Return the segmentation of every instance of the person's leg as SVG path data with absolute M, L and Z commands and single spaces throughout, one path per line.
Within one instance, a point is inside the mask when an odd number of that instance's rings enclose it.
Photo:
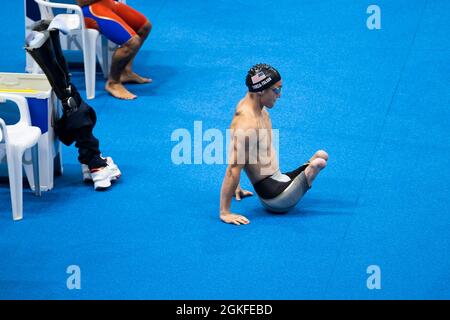
M 310 162 L 314 160 L 314 159 L 321 158 L 325 160 L 326 161 L 328 161 L 328 153 L 326 151 L 322 150 L 318 150 L 308 162 Z
M 136 31 L 139 36 L 140 36 L 143 41 L 144 42 L 148 37 L 152 29 L 152 25 L 150 21 L 147 20 L 145 24 L 139 29 Z
M 314 180 L 321 170 L 325 168 L 327 164 L 328 157 L 327 153 L 318 155 L 318 153 L 316 153 L 311 159 L 308 166 L 306 167 L 305 171 L 305 175 L 309 186 L 311 187 Z M 326 158 L 325 160 L 325 156 L 326 154 Z
M 87 6 L 83 7 L 83 11 L 87 26 L 97 28 L 106 38 L 120 46 L 113 54 L 109 78 L 106 84 L 105 88 L 109 93 L 115 97 L 123 99 L 133 99 L 137 97 L 128 91 L 121 83 L 120 77 L 128 63 L 133 59 L 141 45 L 142 41 L 140 37 L 132 27 L 115 12 L 115 1 L 101 1 Z
M 127 99 L 127 100 L 136 98 L 136 96 L 128 91 L 122 84 L 121 80 L 121 76 L 124 71 L 127 64 L 133 59 L 137 52 L 141 44 L 141 40 L 139 35 L 134 36 L 122 46 L 116 49 L 112 57 L 112 60 L 110 74 L 107 82 L 105 88 L 110 94 L 118 98 Z
M 304 164 L 299 167 L 293 171 L 285 173 L 292 180 L 299 176 L 304 170 L 309 186 L 311 186 L 313 181 L 319 172 L 326 166 L 328 159 L 328 155 L 324 150 L 319 150 Z
M 126 66 L 124 71 L 121 76 L 121 82 L 124 83 L 136 83 L 141 84 L 148 83 L 152 82 L 152 79 L 143 77 L 135 73 L 132 69 L 132 65 L 134 61 L 134 57 Z M 141 29 L 137 31 L 137 33 L 140 37 L 142 41 L 141 42 L 141 48 L 143 43 L 146 39 L 151 31 L 152 27 L 151 23 L 148 20 Z
M 78 160 L 82 164 L 83 174 L 83 181 L 93 181 L 95 190 L 104 190 L 111 187 L 111 182 L 120 178 L 121 174 L 120 170 L 110 157 L 104 158 L 101 155 L 99 148 L 99 142 L 92 132 L 92 127 L 83 127 L 78 129 L 75 135 L 76 142 L 75 146 L 78 148 L 79 154 Z M 84 172 L 85 169 L 83 165 L 87 165 L 86 172 Z
M 150 34 L 152 27 L 151 23 L 143 14 L 129 6 L 125 4 L 119 2 L 115 2 L 113 8 L 114 13 L 118 15 L 124 21 L 137 33 L 141 39 L 141 46 Z M 132 82 L 133 83 L 148 83 L 152 81 L 151 79 L 142 77 L 131 70 L 134 58 L 130 60 L 130 61 L 125 68 L 124 72 L 122 74 L 121 81 L 124 83 Z
M 268 178 L 254 185 L 255 188 L 263 204 L 268 210 L 276 212 L 285 212 L 296 205 L 311 187 L 314 179 L 322 169 L 326 167 L 328 155 L 325 151 L 319 149 L 310 160 L 293 171 L 285 173 L 291 180 L 291 181 L 284 183 L 276 182 L 275 184 Z M 274 190 L 277 193 L 273 193 L 268 196 L 264 193 L 266 190 L 270 191 Z M 279 189 L 274 189 L 275 186 Z
M 78 148 L 79 155 L 78 159 L 80 163 L 88 165 L 90 170 L 94 169 L 98 169 L 106 166 L 106 160 L 102 159 L 100 155 L 99 145 L 99 141 L 92 133 L 92 128 L 88 127 L 83 127 L 77 130 L 75 138 L 76 140 L 75 147 Z

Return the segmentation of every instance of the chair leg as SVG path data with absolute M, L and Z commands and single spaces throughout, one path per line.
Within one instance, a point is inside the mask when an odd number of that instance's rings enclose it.
M 85 32 L 83 43 L 83 49 L 84 67 L 85 73 L 86 93 L 87 99 L 93 99 L 95 96 L 95 87 L 96 65 L 96 41 L 99 33 L 95 30 L 91 30 L 87 29 Z
M 33 173 L 35 188 L 35 195 L 37 196 L 41 196 L 40 178 L 39 169 L 39 154 L 38 143 L 37 143 L 31 148 L 32 158 Z
M 101 47 L 102 61 L 102 65 L 101 65 L 104 78 L 108 79 L 109 74 L 110 62 L 109 45 L 109 41 L 106 37 L 102 36 L 101 37 Z
M 23 152 L 16 152 L 19 150 L 8 148 L 7 152 L 8 174 L 9 178 L 12 208 L 13 220 L 21 220 L 23 217 L 23 197 L 22 164 L 22 160 Z

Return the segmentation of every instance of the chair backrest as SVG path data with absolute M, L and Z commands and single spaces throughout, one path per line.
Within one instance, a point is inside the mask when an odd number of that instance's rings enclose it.
M 2 103 L 0 103 L 0 118 L 3 119 L 6 125 L 12 125 L 17 123 L 20 119 L 20 113 L 18 109 L 16 104 L 13 102 L 7 100 Z
M 31 125 L 31 120 L 28 108 L 28 104 L 26 99 L 22 96 L 13 94 L 0 93 L 0 107 L 8 101 L 14 102 L 14 104 L 18 107 L 20 116 L 19 121 L 15 124 L 10 127 L 20 126 Z M 6 125 L 5 121 L 0 117 L 0 163 L 4 162 L 5 160 L 6 151 L 4 147 L 5 143 L 7 143 L 8 137 Z
M 28 105 L 26 98 L 20 95 L 16 94 L 4 93 L 0 93 L 0 108 L 2 108 L 2 105 L 9 101 L 13 102 L 17 107 L 19 111 L 20 117 L 18 122 L 12 125 L 7 126 L 12 128 L 17 127 L 32 126 Z M 0 117 L 0 163 L 5 162 L 6 151 L 4 147 L 8 140 L 7 127 L 5 121 Z
M 55 15 L 54 10 L 56 10 L 51 8 L 51 7 L 44 6 L 40 4 L 37 2 L 38 4 L 42 19 L 52 19 Z M 77 1 L 75 0 L 55 0 L 57 1 L 51 0 L 53 1 L 47 0 L 39 0 L 45 2 L 50 2 L 68 4 L 77 4 Z M 120 2 L 126 4 L 126 0 L 117 0 L 115 1 Z
M 38 4 L 41 16 L 41 19 L 51 20 L 52 19 L 58 14 L 67 12 L 71 13 L 70 10 L 58 9 L 43 5 L 39 2 L 49 2 L 62 4 L 66 4 L 75 5 L 77 4 L 76 0 L 41 0 L 37 1 L 34 1 Z
M 54 16 L 55 16 L 51 7 L 44 6 L 39 3 L 38 3 L 40 14 L 41 15 L 41 19 L 50 20 L 54 18 Z M 48 0 L 41 0 L 44 2 L 48 2 Z
M 31 120 L 27 102 L 26 98 L 20 95 L 14 94 L 12 94 L 0 93 L 0 103 L 5 103 L 6 101 L 10 101 L 14 102 L 17 106 L 19 110 L 20 118 L 18 122 L 11 126 L 21 126 L 25 125 L 30 126 L 31 124 Z

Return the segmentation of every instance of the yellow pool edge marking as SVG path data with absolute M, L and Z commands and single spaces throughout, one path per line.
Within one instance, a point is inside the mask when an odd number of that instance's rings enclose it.
M 0 92 L 4 92 L 15 93 L 13 92 L 20 93 L 39 93 L 40 91 L 32 89 L 6 89 L 0 88 Z

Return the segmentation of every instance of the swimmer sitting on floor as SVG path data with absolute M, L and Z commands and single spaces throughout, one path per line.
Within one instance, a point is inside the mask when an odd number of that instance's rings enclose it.
M 238 200 L 247 196 L 251 196 L 252 192 L 241 189 L 239 181 L 241 170 L 244 169 L 264 207 L 270 211 L 279 212 L 286 212 L 297 204 L 305 193 L 311 188 L 313 181 L 318 174 L 327 164 L 328 154 L 321 150 L 317 151 L 310 160 L 295 170 L 287 173 L 281 173 L 277 157 L 272 144 L 273 137 L 271 120 L 266 108 L 270 109 L 274 106 L 276 101 L 281 95 L 282 81 L 279 72 L 269 65 L 263 64 L 257 64 L 249 70 L 246 79 L 246 84 L 248 88 L 248 93 L 238 104 L 231 125 L 231 149 L 229 162 L 222 185 L 220 204 L 220 219 L 224 222 L 238 225 L 243 224 L 248 224 L 249 220 L 245 216 L 229 212 L 233 195 Z

